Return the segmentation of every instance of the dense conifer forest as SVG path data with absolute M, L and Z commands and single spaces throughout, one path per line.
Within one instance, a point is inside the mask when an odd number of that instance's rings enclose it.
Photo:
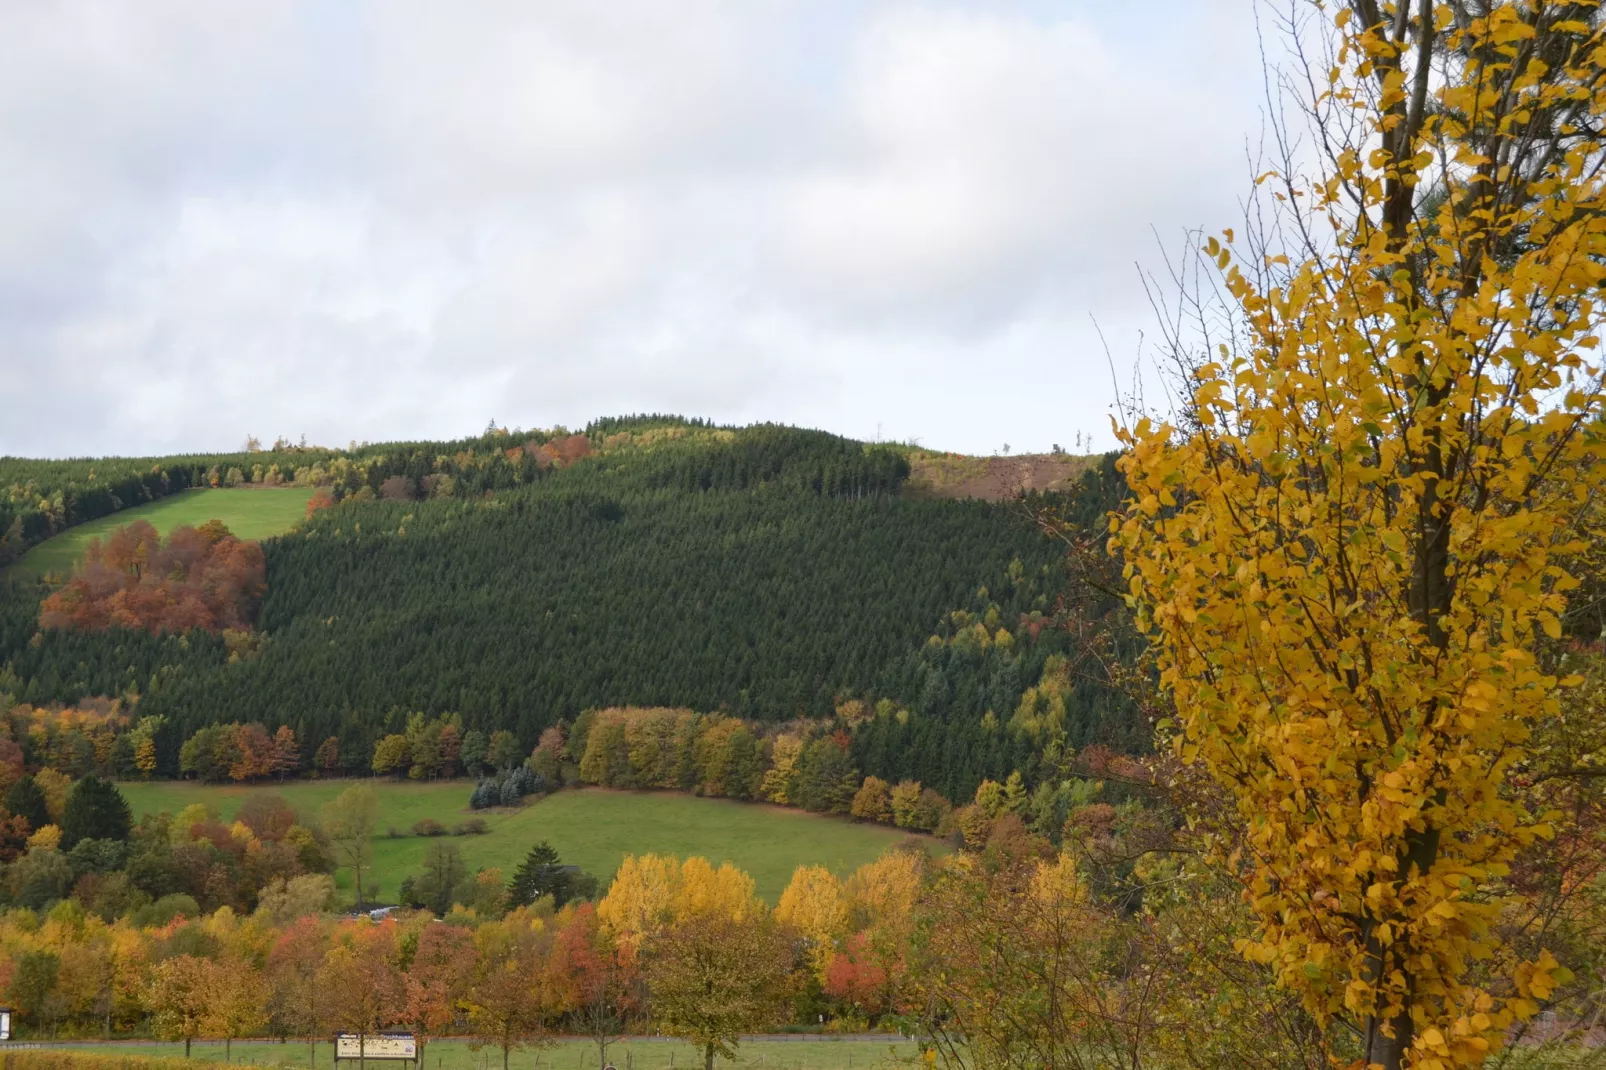
M 177 774 L 179 744 L 204 725 L 234 722 L 291 727 L 302 741 L 338 737 L 343 760 L 364 771 L 376 739 L 401 730 L 412 712 L 460 714 L 465 729 L 512 731 L 527 754 L 544 729 L 594 708 L 625 705 L 691 707 L 768 723 L 849 716 L 855 760 L 866 775 L 919 780 L 963 800 L 981 779 L 1034 768 L 1050 735 L 1076 748 L 1091 742 L 1138 746 L 1145 733 L 1109 693 L 1069 671 L 1065 634 L 1053 624 L 1063 580 L 1063 546 L 1038 531 L 1031 504 L 921 499 L 900 493 L 909 468 L 902 450 L 772 425 L 737 430 L 657 417 L 596 422 L 582 435 L 497 432 L 455 444 L 393 444 L 317 462 L 333 506 L 316 510 L 296 532 L 264 543 L 267 584 L 254 632 L 159 634 L 129 629 L 39 628 L 42 588 L 11 583 L 0 606 L 0 691 L 28 704 L 75 703 L 92 696 L 136 696 L 139 716 L 163 718 L 156 739 L 160 771 Z M 1115 481 L 1110 465 L 1091 470 L 1076 493 L 1050 504 L 1083 524 L 1098 522 Z

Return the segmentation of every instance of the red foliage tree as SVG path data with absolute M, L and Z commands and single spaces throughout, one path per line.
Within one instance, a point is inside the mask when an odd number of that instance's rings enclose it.
M 332 508 L 336 503 L 332 493 L 326 489 L 320 489 L 309 498 L 305 511 L 305 516 L 309 518 L 319 511 L 325 509 Z
M 889 973 L 875 959 L 866 934 L 858 933 L 848 939 L 846 953 L 837 953 L 827 965 L 823 987 L 826 993 L 832 997 L 854 1005 L 873 1015 L 888 1009 L 886 1005 L 889 988 Z
M 593 904 L 582 903 L 558 932 L 547 966 L 546 984 L 571 1013 L 574 1021 L 598 1046 L 599 1065 L 608 1065 L 607 1049 L 611 1041 L 624 1032 L 628 1018 L 642 1007 L 642 985 L 637 957 L 619 946 L 599 925 Z
M 237 539 L 219 521 L 210 521 L 197 528 L 179 527 L 165 541 L 148 522 L 141 520 L 114 531 L 104 542 L 92 539 L 70 583 L 47 598 L 41 606 L 40 627 L 93 632 L 119 626 L 157 632 L 177 632 L 198 628 L 214 631 L 249 629 L 266 586 L 264 557 L 258 544 Z
M 276 770 L 276 759 L 277 753 L 274 740 L 259 723 L 232 726 L 235 758 L 229 769 L 230 778 L 237 781 L 245 781 L 271 776 Z

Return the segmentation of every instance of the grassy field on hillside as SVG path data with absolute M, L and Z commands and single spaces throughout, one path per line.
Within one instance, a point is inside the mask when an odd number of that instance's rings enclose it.
M 793 1038 L 769 1038 L 743 1041 L 733 1062 L 716 1061 L 716 1066 L 746 1070 L 870 1070 L 912 1062 L 918 1054 L 915 1044 L 891 1035 L 884 1040 Z M 687 1043 L 657 1038 L 635 1038 L 609 1045 L 608 1058 L 618 1070 L 701 1070 L 702 1053 Z M 547 1047 L 512 1052 L 509 1070 L 598 1070 L 597 1048 L 590 1040 L 566 1039 Z M 421 1070 L 500 1070 L 501 1049 L 490 1046 L 476 1052 L 463 1040 L 441 1040 L 427 1043 Z M 309 1049 L 306 1043 L 241 1042 L 232 1045 L 232 1063 L 263 1066 L 308 1067 Z M 110 1045 L 84 1044 L 82 1049 L 118 1055 L 182 1057 L 183 1044 L 118 1044 Z M 223 1043 L 197 1043 L 193 1047 L 193 1060 L 223 1062 Z M 317 1046 L 317 1066 L 332 1066 L 332 1047 L 326 1040 Z M 379 1070 L 390 1064 L 372 1063 Z
M 237 537 L 256 540 L 283 534 L 305 515 L 306 503 L 314 491 L 306 487 L 264 488 L 251 489 L 200 489 L 187 491 L 76 526 L 33 548 L 12 568 L 19 573 L 37 575 L 49 572 L 68 572 L 79 559 L 87 543 L 137 519 L 147 520 L 164 535 L 177 526 L 201 524 L 214 518 L 222 521 Z
M 547 839 L 566 863 L 576 864 L 606 883 L 625 855 L 655 852 L 732 862 L 753 876 L 758 894 L 773 905 L 799 864 L 821 864 L 844 876 L 905 837 L 903 831 L 775 807 L 667 793 L 636 793 L 587 789 L 561 792 L 516 810 L 473 813 L 466 807 L 472 784 L 466 781 L 428 783 L 371 781 L 382 801 L 373 877 L 385 901 L 394 896 L 403 878 L 417 871 L 431 839 L 410 835 L 414 822 L 430 817 L 449 827 L 472 816 L 484 817 L 491 830 L 485 835 L 452 837 L 471 869 L 499 865 L 508 876 L 534 843 Z M 187 782 L 126 783 L 121 786 L 135 814 L 179 810 L 197 801 L 212 807 L 229 820 L 247 795 L 262 791 L 281 793 L 296 811 L 312 815 L 353 781 L 294 781 L 281 786 L 208 786 Z M 350 887 L 349 872 L 337 874 L 343 888 Z

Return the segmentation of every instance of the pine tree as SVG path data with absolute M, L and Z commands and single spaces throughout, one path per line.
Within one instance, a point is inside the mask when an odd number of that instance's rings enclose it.
M 514 906 L 529 905 L 544 894 L 554 898 L 554 907 L 561 908 L 568 900 L 568 882 L 557 852 L 545 840 L 534 845 L 517 870 L 508 887 L 509 905 Z

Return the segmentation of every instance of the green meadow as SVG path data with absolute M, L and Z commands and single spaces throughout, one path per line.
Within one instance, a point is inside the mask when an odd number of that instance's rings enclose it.
M 201 489 L 185 491 L 157 501 L 136 506 L 71 528 L 31 549 L 12 569 L 22 574 L 67 573 L 81 557 L 87 543 L 139 518 L 149 522 L 165 535 L 175 527 L 200 524 L 213 519 L 221 520 L 239 538 L 257 540 L 283 534 L 304 517 L 306 505 L 314 490 L 304 487 L 262 488 L 246 489 Z
M 773 905 L 800 864 L 821 864 L 843 877 L 906 837 L 903 831 L 777 807 L 669 793 L 624 792 L 593 789 L 563 791 L 517 809 L 471 812 L 467 806 L 471 781 L 423 783 L 368 780 L 380 796 L 380 814 L 375 842 L 373 878 L 382 901 L 394 896 L 403 878 L 418 871 L 431 838 L 411 835 L 413 823 L 429 817 L 449 827 L 473 817 L 483 817 L 490 831 L 482 835 L 451 837 L 471 868 L 500 867 L 509 875 L 534 843 L 548 840 L 563 860 L 597 876 L 604 887 L 626 854 L 665 853 L 683 857 L 700 855 L 717 864 L 727 860 L 752 875 L 759 895 Z M 189 782 L 131 782 L 120 785 L 136 815 L 177 810 L 198 802 L 214 808 L 223 819 L 231 819 L 243 799 L 254 792 L 278 792 L 299 813 L 315 817 L 323 805 L 357 781 L 334 780 L 247 787 L 202 785 Z M 342 889 L 351 887 L 349 871 L 336 874 Z
M 733 1070 L 870 1070 L 914 1063 L 919 1052 L 915 1044 L 890 1035 L 884 1039 L 767 1038 L 742 1041 L 733 1062 L 716 1061 L 716 1066 Z M 702 1053 L 688 1044 L 661 1038 L 638 1037 L 609 1044 L 608 1059 L 619 1070 L 701 1070 Z M 563 1039 L 546 1046 L 513 1051 L 509 1061 L 510 1070 L 599 1070 L 597 1046 L 589 1040 Z M 427 1042 L 421 1070 L 501 1070 L 501 1050 L 493 1046 L 474 1051 L 466 1040 L 442 1040 Z M 310 1054 L 306 1042 L 243 1041 L 232 1044 L 232 1063 L 270 1067 L 308 1067 Z M 183 1044 L 145 1043 L 118 1043 L 110 1045 L 84 1044 L 82 1048 L 114 1055 L 182 1057 Z M 222 1042 L 196 1042 L 191 1058 L 222 1063 L 225 1052 Z M 333 1067 L 332 1045 L 327 1041 L 317 1044 L 316 1066 Z M 390 1064 L 369 1060 L 369 1064 L 379 1070 Z

